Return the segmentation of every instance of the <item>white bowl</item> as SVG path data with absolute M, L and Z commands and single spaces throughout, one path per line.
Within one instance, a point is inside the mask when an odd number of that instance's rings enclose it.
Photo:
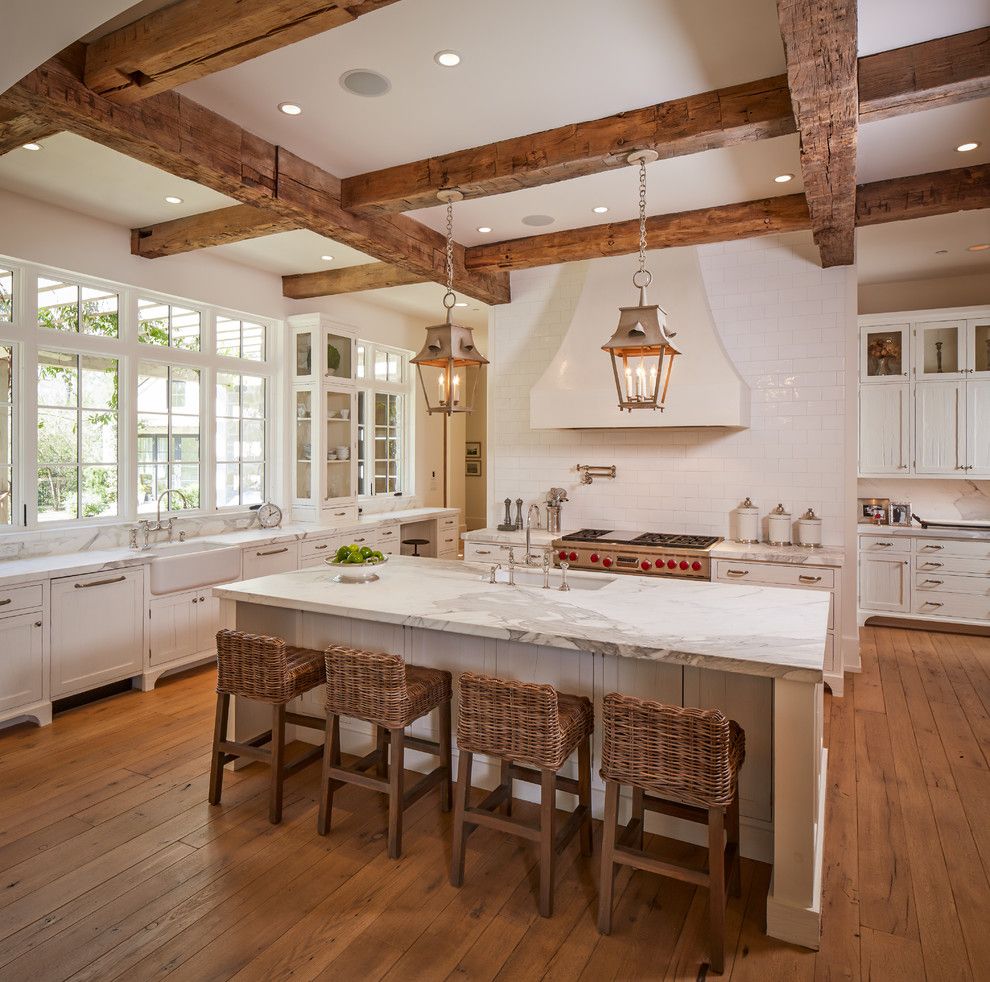
M 337 574 L 332 578 L 333 582 L 351 584 L 377 582 L 380 578 L 377 570 L 389 560 L 387 555 L 381 560 L 367 561 L 363 564 L 338 563 L 332 556 L 324 560 L 326 565 L 338 570 Z

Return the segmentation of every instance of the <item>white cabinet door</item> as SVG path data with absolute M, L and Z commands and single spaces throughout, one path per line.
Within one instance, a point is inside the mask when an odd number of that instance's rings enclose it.
M 908 457 L 911 445 L 909 434 L 910 418 L 910 403 L 909 386 L 907 382 L 899 382 L 886 385 L 863 385 L 859 391 L 859 474 L 906 474 L 908 470 Z
M 51 692 L 52 698 L 82 691 L 139 674 L 142 668 L 144 606 L 143 597 L 143 570 L 130 569 L 54 579 L 51 585 Z
M 212 591 L 206 590 L 197 595 L 194 599 L 196 633 L 195 652 L 202 652 L 216 649 L 216 635 L 220 627 L 220 601 L 212 595 Z
M 44 682 L 43 644 L 44 625 L 42 610 L 0 619 L 0 713 L 41 701 L 43 697 Z
M 151 666 L 166 663 L 193 653 L 196 649 L 196 638 L 195 607 L 192 600 L 199 595 L 186 592 L 175 595 L 157 598 L 149 604 L 149 658 Z
M 862 386 L 859 393 L 859 473 L 863 475 L 894 474 L 903 474 L 909 471 L 909 383 L 895 383 L 886 385 Z
M 910 604 L 910 570 L 909 559 L 893 556 L 861 555 L 859 566 L 859 586 L 860 608 L 865 610 L 899 612 L 908 611 Z
M 915 472 L 919 474 L 939 474 L 962 475 L 965 462 L 965 403 L 964 383 L 953 381 L 918 381 L 915 386 Z
M 966 473 L 967 477 L 990 478 L 990 378 L 971 378 L 966 383 Z
M 298 547 L 296 542 L 285 544 L 273 544 L 265 546 L 245 548 L 242 558 L 242 579 L 247 580 L 269 575 L 297 570 L 299 560 Z

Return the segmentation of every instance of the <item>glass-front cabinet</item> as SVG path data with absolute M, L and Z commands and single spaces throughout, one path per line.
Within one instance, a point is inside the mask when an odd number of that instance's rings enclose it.
M 899 382 L 908 377 L 909 324 L 897 324 L 862 327 L 860 335 L 860 382 Z
M 966 321 L 937 321 L 917 324 L 914 330 L 915 376 L 919 379 L 959 380 L 966 374 L 967 362 Z
M 292 402 L 294 415 L 293 468 L 293 517 L 297 520 L 333 524 L 345 523 L 357 519 L 357 401 L 354 383 L 355 335 L 319 314 L 289 318 L 293 356 L 292 365 Z
M 967 322 L 966 339 L 967 343 L 968 361 L 967 367 L 970 375 L 981 375 L 990 379 L 990 317 L 980 319 L 972 319 Z

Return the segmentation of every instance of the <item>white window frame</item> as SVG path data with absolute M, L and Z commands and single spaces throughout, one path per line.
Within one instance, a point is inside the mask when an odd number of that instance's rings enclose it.
M 200 508 L 165 511 L 168 502 L 163 502 L 163 514 L 180 518 L 251 512 L 241 505 L 217 509 L 215 484 L 216 376 L 218 371 L 266 378 L 265 498 L 278 498 L 284 478 L 274 467 L 276 436 L 283 426 L 281 365 L 284 343 L 280 320 L 223 307 L 0 255 L 0 266 L 13 270 L 14 321 L 0 323 L 0 341 L 14 348 L 13 524 L 0 526 L 0 537 L 61 529 L 132 524 L 148 516 L 137 511 L 137 367 L 141 361 L 198 368 L 201 380 L 200 449 Z M 37 355 L 38 349 L 116 357 L 120 374 L 118 417 L 118 515 L 99 518 L 82 518 L 39 522 L 37 515 Z M 114 290 L 118 295 L 118 336 L 114 338 L 41 328 L 37 322 L 37 277 L 55 278 L 99 289 Z M 138 341 L 138 298 L 201 311 L 200 351 L 192 351 Z M 215 324 L 217 315 L 265 325 L 265 361 L 220 356 L 215 353 Z M 177 495 L 173 504 L 182 504 Z
M 415 426 L 413 417 L 415 410 L 414 388 L 416 368 L 409 360 L 415 352 L 392 345 L 358 339 L 354 348 L 364 347 L 365 378 L 359 378 L 355 375 L 358 395 L 364 394 L 366 412 L 364 440 L 359 442 L 359 468 L 362 462 L 365 468 L 367 491 L 359 494 L 361 500 L 396 496 L 409 497 L 415 493 L 415 476 L 412 471 Z M 377 392 L 401 397 L 403 425 L 402 430 L 400 464 L 403 486 L 397 491 L 376 494 L 374 490 L 374 397 Z M 402 379 L 398 382 L 389 382 L 377 380 L 373 378 L 375 354 L 380 351 L 399 356 L 402 366 Z
M 270 477 L 272 441 L 272 397 L 273 377 L 264 373 L 247 371 L 241 367 L 236 370 L 221 368 L 213 373 L 214 382 L 211 397 L 213 401 L 212 408 L 214 445 L 217 429 L 217 420 L 222 419 L 232 420 L 236 417 L 219 416 L 216 411 L 216 378 L 218 374 L 231 374 L 239 376 L 239 415 L 236 419 L 241 433 L 245 419 L 253 419 L 243 415 L 243 377 L 248 376 L 264 379 L 264 410 L 261 419 L 264 429 L 264 449 L 261 461 L 264 476 L 263 501 L 270 486 Z M 224 513 L 242 511 L 249 507 L 241 504 L 222 506 L 216 504 L 216 467 L 221 463 L 238 465 L 239 484 L 242 485 L 244 464 L 254 464 L 260 461 L 245 461 L 241 455 L 236 461 L 221 461 L 215 449 L 212 456 L 213 478 L 213 512 Z M 238 360 L 240 366 L 250 362 Z M 239 498 L 243 495 L 243 486 L 239 490 Z

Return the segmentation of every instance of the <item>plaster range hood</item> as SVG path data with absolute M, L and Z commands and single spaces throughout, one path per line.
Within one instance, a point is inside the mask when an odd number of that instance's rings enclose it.
M 563 429 L 703 427 L 746 428 L 750 420 L 750 391 L 724 350 L 710 310 L 695 248 L 672 248 L 648 253 L 648 266 L 654 277 L 649 293 L 650 303 L 659 303 L 666 310 L 668 329 L 677 333 L 674 342 L 682 353 L 675 359 L 665 411 L 620 411 L 609 356 L 600 349 L 615 328 L 619 306 L 634 303 L 637 295 L 630 280 L 634 266 L 632 256 L 584 261 L 584 275 L 574 312 L 555 356 L 530 393 L 530 423 L 532 429 Z

